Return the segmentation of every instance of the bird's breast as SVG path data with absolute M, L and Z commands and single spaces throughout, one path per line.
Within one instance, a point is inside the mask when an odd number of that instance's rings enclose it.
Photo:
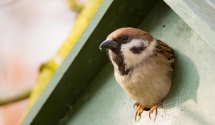
M 150 108 L 156 104 L 163 101 L 167 95 L 171 86 L 172 72 L 170 65 L 167 65 L 168 62 L 162 61 L 164 60 L 159 61 L 155 59 L 152 58 L 144 62 L 143 63 L 132 68 L 128 74 L 129 75 L 121 75 L 116 68 L 114 74 L 117 81 L 120 85 L 128 94 L 131 98 L 145 106 Z

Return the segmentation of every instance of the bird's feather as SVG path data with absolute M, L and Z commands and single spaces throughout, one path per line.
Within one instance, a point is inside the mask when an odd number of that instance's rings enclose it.
M 174 67 L 174 58 L 175 60 L 174 52 L 166 43 L 159 40 L 157 40 L 158 42 L 157 51 L 159 52 L 169 60 L 169 62 L 172 67 L 173 70 Z

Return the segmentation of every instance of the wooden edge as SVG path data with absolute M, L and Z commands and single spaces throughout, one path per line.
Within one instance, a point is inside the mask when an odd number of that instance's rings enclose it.
M 172 9 L 174 11 L 192 28 L 211 48 L 215 51 L 215 41 L 214 43 L 215 35 L 215 31 L 214 33 L 213 28 L 208 25 L 201 15 L 199 15 L 195 12 L 193 8 L 188 5 L 184 0 L 164 0 Z M 197 3 L 199 2 L 196 2 L 196 6 L 202 6 Z

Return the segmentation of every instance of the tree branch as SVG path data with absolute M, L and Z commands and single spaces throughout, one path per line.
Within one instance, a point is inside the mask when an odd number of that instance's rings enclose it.
M 67 2 L 70 8 L 78 13 L 83 9 L 84 5 L 81 4 L 76 1 L 78 0 L 67 0 Z
M 8 104 L 19 101 L 24 99 L 29 98 L 30 94 L 32 90 L 32 88 L 22 91 L 19 93 L 13 96 L 9 97 L 0 97 L 0 106 Z

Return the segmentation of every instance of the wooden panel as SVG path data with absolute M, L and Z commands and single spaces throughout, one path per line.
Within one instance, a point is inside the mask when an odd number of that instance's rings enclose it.
M 214 0 L 163 0 L 185 21 L 203 40 L 214 50 L 215 50 L 215 41 L 214 43 L 215 35 L 215 4 Z
M 184 1 L 193 11 L 193 12 L 199 16 L 214 32 L 215 30 L 215 1 L 213 0 L 184 0 Z
M 63 63 L 60 67 L 56 72 L 51 80 L 37 101 L 24 120 L 23 119 L 22 125 L 51 125 L 56 124 L 61 122 L 66 112 L 67 112 L 71 109 L 73 104 L 82 92 L 91 82 L 97 75 L 106 64 L 107 64 L 108 60 L 105 53 L 100 52 L 98 48 L 101 41 L 105 39 L 108 34 L 112 31 L 120 27 L 129 26 L 137 27 L 152 9 L 159 0 L 137 0 L 134 3 L 133 0 L 104 0 L 93 18 L 90 22 L 88 26 L 72 49 L 67 57 Z
M 163 108 L 159 107 L 156 118 L 154 113 L 151 121 L 148 117 L 148 112 L 143 112 L 141 120 L 138 122 L 133 121 L 134 110 L 132 107 L 134 101 L 130 99 L 118 84 L 117 84 L 113 75 L 113 68 L 111 64 L 108 64 L 100 73 L 76 102 L 73 106 L 73 108 L 62 121 L 62 124 L 71 125 L 144 125 L 155 125 L 159 124 L 166 125 L 198 125 L 215 124 L 215 110 L 214 106 L 215 98 L 215 84 L 214 86 L 215 77 L 212 75 L 215 74 L 215 66 L 213 65 L 215 61 L 215 52 L 173 11 L 165 4 L 161 1 L 142 23 L 139 27 L 151 33 L 153 36 L 166 42 L 174 49 L 176 55 L 175 70 L 173 84 L 169 95 L 163 104 Z

